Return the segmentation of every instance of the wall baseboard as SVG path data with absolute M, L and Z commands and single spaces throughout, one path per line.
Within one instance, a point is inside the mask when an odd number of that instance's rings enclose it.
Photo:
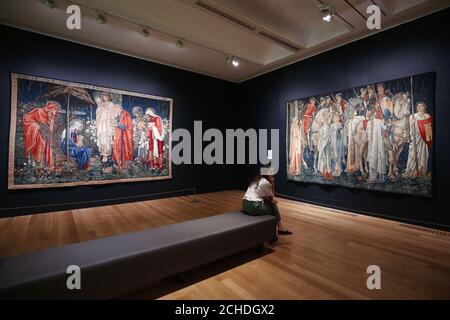
M 450 231 L 450 226 L 448 225 L 429 222 L 424 221 L 420 220 L 403 218 L 397 216 L 385 215 L 362 210 L 356 210 L 337 205 L 328 204 L 308 199 L 296 197 L 279 193 L 275 193 L 276 196 L 282 198 L 297 201 L 328 208 L 360 214 L 379 218 L 389 220 L 400 222 L 404 222 L 415 225 L 423 226 L 428 228 L 432 228 L 446 231 Z
M 69 202 L 50 204 L 36 205 L 4 208 L 0 208 L 0 212 L 1 218 L 11 217 L 25 215 L 43 213 L 61 210 L 67 210 L 83 208 L 87 207 L 87 205 L 94 207 L 105 205 L 111 205 L 130 202 L 151 200 L 161 198 L 185 195 L 192 195 L 195 200 L 197 193 L 197 188 L 193 187 L 192 188 L 188 188 L 163 192 L 130 196 L 122 197 L 115 197 L 96 200 L 85 201 Z

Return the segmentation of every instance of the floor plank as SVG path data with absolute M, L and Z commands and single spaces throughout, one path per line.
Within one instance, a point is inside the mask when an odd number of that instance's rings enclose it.
M 188 272 L 190 279 L 185 285 L 179 285 L 169 278 L 130 297 L 172 299 L 450 299 L 450 236 L 433 234 L 401 227 L 395 222 L 283 199 L 279 199 L 279 206 L 284 224 L 294 232 L 293 236 L 281 237 L 275 245 L 266 247 L 266 251 L 263 255 L 250 251 L 228 257 Z M 142 230 L 240 209 L 243 192 L 238 190 L 197 195 L 199 202 L 192 202 L 192 196 L 186 196 L 107 206 L 0 219 L 0 256 L 9 256 L 84 241 Z M 382 274 L 382 290 L 367 290 L 367 267 L 374 264 L 380 266 Z

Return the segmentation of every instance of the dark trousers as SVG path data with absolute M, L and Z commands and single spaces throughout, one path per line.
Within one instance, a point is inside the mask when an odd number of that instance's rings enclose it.
M 272 215 L 276 217 L 278 223 L 281 219 L 280 215 L 279 210 L 276 204 L 266 203 L 258 201 L 249 201 L 244 199 L 243 201 L 243 205 L 242 212 L 248 215 L 254 216 L 267 215 Z

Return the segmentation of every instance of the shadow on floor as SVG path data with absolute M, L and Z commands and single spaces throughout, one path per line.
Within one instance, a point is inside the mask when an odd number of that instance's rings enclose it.
M 232 269 L 256 259 L 260 258 L 273 252 L 273 246 L 266 245 L 263 251 L 259 251 L 256 247 L 235 254 L 206 264 L 196 268 L 186 271 L 181 274 L 181 279 L 174 275 L 148 286 L 123 296 L 119 297 L 119 299 L 131 300 L 134 299 L 157 299 L 168 294 L 172 293 L 194 284 Z

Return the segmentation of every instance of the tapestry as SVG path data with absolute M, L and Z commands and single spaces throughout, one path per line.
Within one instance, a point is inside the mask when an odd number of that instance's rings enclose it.
M 171 125 L 173 100 L 168 98 L 96 86 L 13 73 L 11 77 L 11 110 L 8 189 L 40 188 L 130 182 L 168 179 L 172 178 L 171 161 Z
M 288 180 L 309 183 L 315 183 L 428 197 L 432 197 L 432 183 L 433 161 L 432 156 L 435 73 L 427 73 L 399 79 L 380 82 L 291 101 L 287 102 L 286 145 L 287 173 Z

